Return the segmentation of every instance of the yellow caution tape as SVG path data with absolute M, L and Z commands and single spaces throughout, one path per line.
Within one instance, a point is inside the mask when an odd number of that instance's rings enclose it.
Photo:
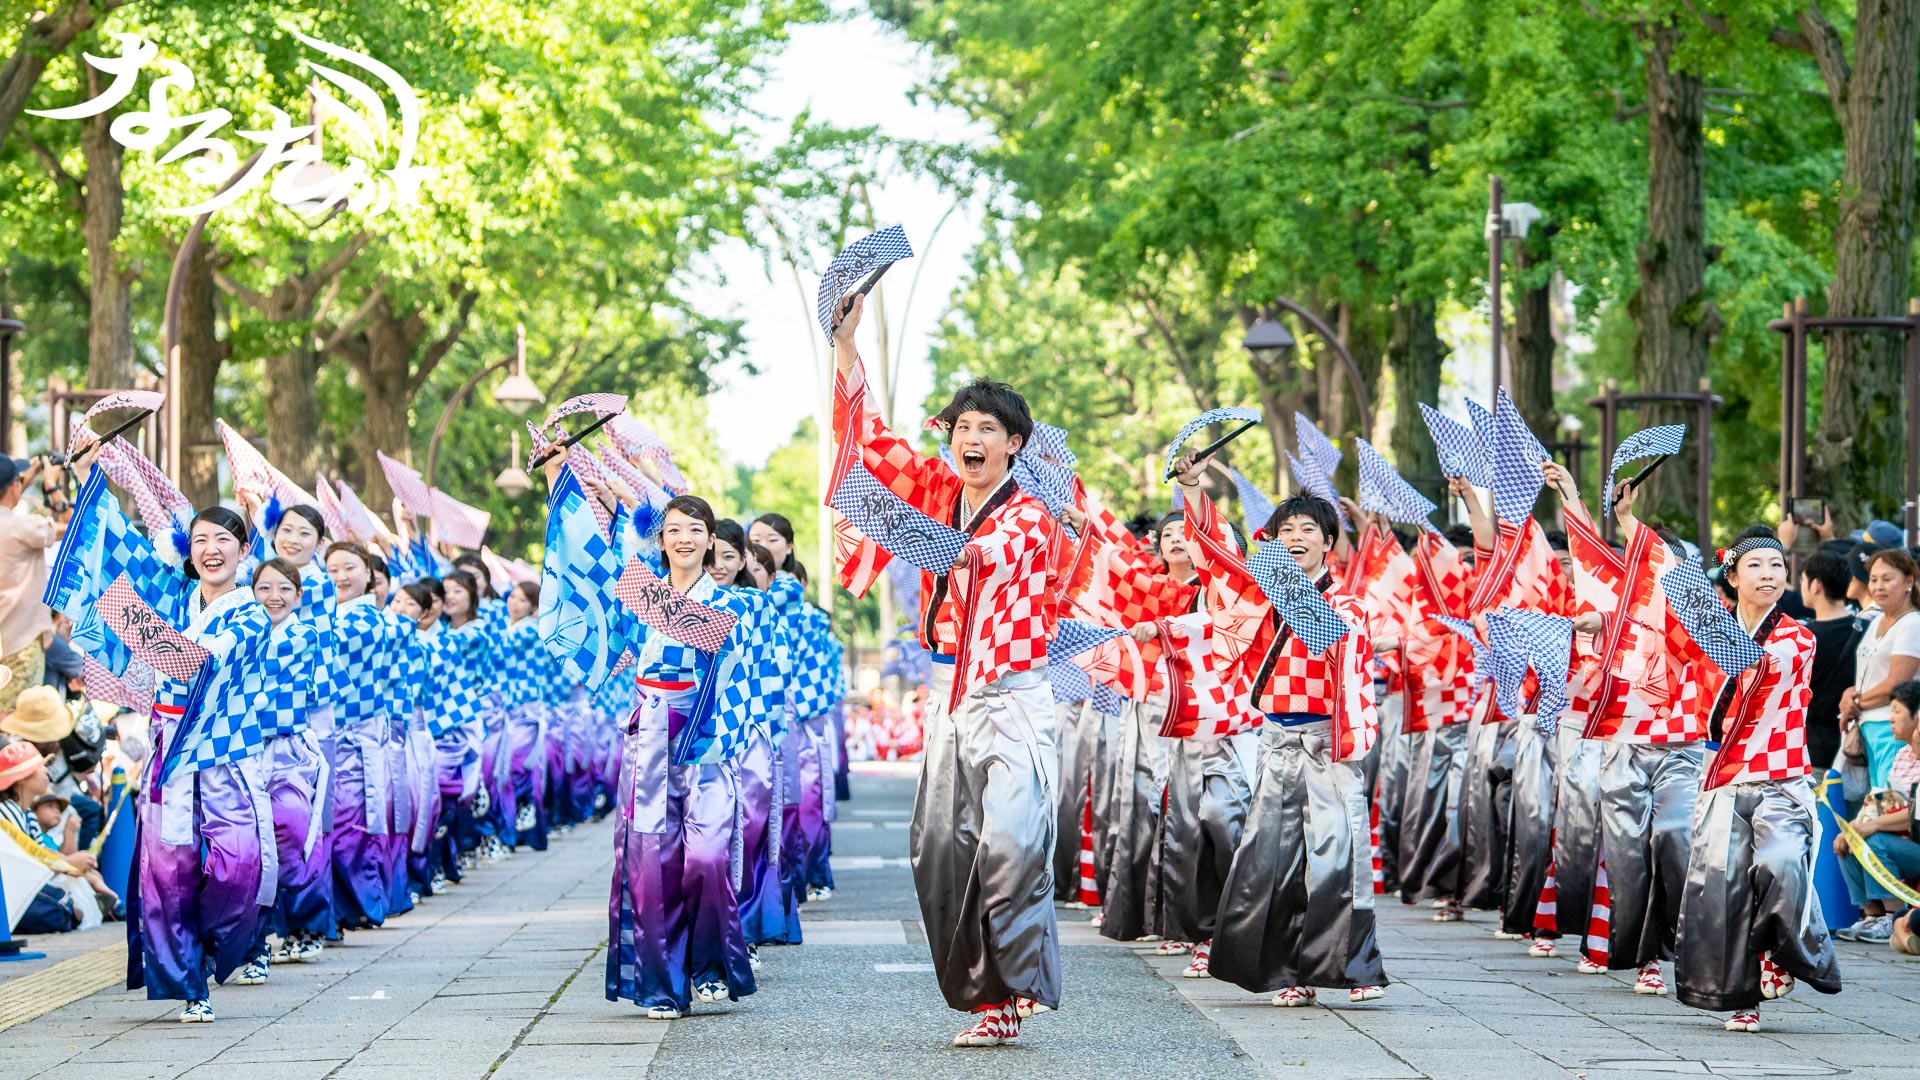
M 1829 776 L 1818 784 L 1815 791 L 1816 799 L 1836 823 L 1854 855 L 1866 873 L 1890 893 L 1910 906 L 1920 907 L 1920 894 L 1916 892 L 1883 864 L 1869 846 L 1866 839 L 1850 822 L 1834 811 L 1832 804 L 1825 797 L 1828 788 L 1841 782 L 1840 778 Z

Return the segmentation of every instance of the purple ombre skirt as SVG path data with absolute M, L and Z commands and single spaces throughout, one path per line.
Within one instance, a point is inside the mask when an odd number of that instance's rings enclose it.
M 329 801 L 332 773 L 328 743 L 313 728 L 271 739 L 265 757 L 270 772 L 267 784 L 278 862 L 278 890 L 268 922 L 271 930 L 284 938 L 291 934 L 311 934 L 323 937 L 336 937 L 332 884 L 331 835 L 324 827 L 329 821 Z M 320 728 L 331 729 L 330 717 Z
M 782 854 L 784 878 L 802 894 L 810 887 L 832 888 L 833 881 L 829 864 L 830 842 L 827 808 L 832 799 L 830 784 L 831 757 L 825 745 L 830 730 L 824 714 L 812 720 L 790 724 L 784 748 L 789 801 L 785 808 Z
M 731 764 L 670 766 L 669 747 L 678 716 L 669 706 L 670 696 L 643 686 L 624 735 L 620 764 L 613 878 L 609 905 L 610 939 L 606 970 L 608 1000 L 630 999 L 643 1008 L 689 1009 L 694 984 L 724 981 L 733 1000 L 751 994 L 755 987 L 736 905 L 732 876 L 735 826 L 738 814 L 737 784 Z
M 506 743 L 508 759 L 508 798 L 504 808 L 510 823 L 515 826 L 515 841 L 537 850 L 546 850 L 549 815 L 545 794 L 545 772 L 549 734 L 548 710 L 542 703 L 530 702 L 513 706 L 508 713 Z M 522 803 L 531 807 L 531 825 L 522 831 L 515 820 Z
M 181 771 L 162 786 L 156 776 L 164 755 L 156 740 L 146 790 L 138 796 L 137 891 L 128 901 L 129 989 L 146 988 L 148 999 L 201 1000 L 209 998 L 208 973 L 221 982 L 250 958 L 258 939 L 264 906 L 273 904 L 276 883 L 266 869 L 274 863 L 273 817 L 265 785 L 266 755 L 191 772 Z
M 780 757 L 774 752 L 770 724 L 756 724 L 750 734 L 746 751 L 736 763 L 742 813 L 742 869 L 738 905 L 743 932 L 749 944 L 798 944 L 802 940 L 797 898 L 781 884 L 782 813 L 775 801 L 782 777 Z
M 336 729 L 333 781 L 334 805 L 331 855 L 334 910 L 338 925 L 347 928 L 365 928 L 383 923 L 390 909 L 394 860 L 392 805 L 394 791 L 390 775 L 392 764 L 389 749 L 390 721 L 382 714 L 355 725 Z

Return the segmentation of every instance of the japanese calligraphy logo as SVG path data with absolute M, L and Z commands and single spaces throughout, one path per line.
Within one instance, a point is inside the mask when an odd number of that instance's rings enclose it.
M 82 119 L 107 113 L 131 96 L 141 71 L 156 62 L 163 73 L 149 88 L 147 107 L 122 113 L 110 124 L 109 135 L 125 149 L 156 152 L 177 132 L 186 132 L 156 163 L 176 164 L 194 184 L 221 189 L 203 201 L 162 212 L 188 216 L 216 212 L 247 196 L 281 165 L 268 194 L 273 200 L 293 208 L 345 209 L 375 217 L 397 206 L 419 206 L 419 187 L 438 170 L 415 164 L 421 118 L 418 95 L 397 70 L 365 54 L 295 32 L 291 36 L 320 54 L 373 76 L 386 90 L 386 99 L 365 80 L 324 63 L 304 59 L 301 64 L 314 74 L 315 123 L 295 126 L 286 112 L 269 105 L 270 127 L 234 132 L 260 148 L 240 174 L 242 155 L 233 142 L 219 134 L 235 117 L 223 106 L 180 115 L 175 107 L 197 87 L 194 73 L 177 61 L 161 58 L 158 46 L 134 33 L 114 34 L 123 49 L 117 58 L 85 54 L 85 62 L 113 80 L 99 96 L 65 108 L 28 111 L 33 115 L 62 120 Z M 322 126 L 337 130 L 352 149 L 343 168 L 322 162 L 322 146 L 312 138 Z M 369 161 L 383 159 L 389 146 L 393 147 L 392 166 L 375 171 Z M 397 137 L 388 116 L 387 97 L 399 112 Z M 351 107 L 332 93 L 328 84 L 355 102 Z

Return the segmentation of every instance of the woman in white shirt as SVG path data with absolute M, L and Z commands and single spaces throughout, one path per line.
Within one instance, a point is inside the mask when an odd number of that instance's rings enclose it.
M 1883 788 L 1901 742 L 1892 734 L 1890 696 L 1893 687 L 1913 677 L 1920 668 L 1920 584 L 1915 583 L 1920 567 L 1904 550 L 1888 549 L 1874 553 L 1868 560 L 1868 592 L 1882 612 L 1865 634 L 1856 652 L 1856 679 L 1854 687 L 1844 692 L 1840 705 L 1841 715 L 1859 723 L 1867 751 L 1870 786 Z

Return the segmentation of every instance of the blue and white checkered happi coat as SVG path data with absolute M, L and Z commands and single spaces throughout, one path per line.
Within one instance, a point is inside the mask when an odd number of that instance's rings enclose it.
M 216 615 L 202 629 L 185 631 L 188 637 L 214 652 L 208 663 L 211 676 L 195 708 L 189 702 L 191 687 L 163 678 L 156 690 L 156 708 L 169 706 L 189 708 L 175 732 L 168 733 L 176 745 L 167 749 L 162 778 L 241 761 L 262 752 L 268 740 L 255 707 L 256 692 L 248 685 L 271 625 L 264 609 L 249 601 Z
M 746 606 L 748 616 L 738 625 L 747 627 L 743 668 L 736 688 L 730 688 L 730 696 L 740 697 L 747 723 L 766 725 L 770 731 L 784 710 L 789 658 L 779 635 L 779 614 L 768 595 L 756 588 L 728 590 Z
M 797 630 L 794 638 L 797 645 L 792 657 L 793 664 L 789 684 L 791 717 L 800 720 L 808 720 L 828 712 L 834 702 L 833 689 L 836 678 L 830 659 L 831 632 L 828 617 L 816 608 L 806 604 L 793 622 Z
M 303 616 L 295 616 L 267 632 L 247 659 L 240 687 L 265 738 L 291 735 L 308 729 L 308 711 L 325 700 L 315 694 L 321 648 L 318 631 Z
M 457 643 L 451 640 L 452 635 L 444 629 L 425 641 L 421 657 L 424 668 L 421 679 L 419 704 L 426 714 L 429 732 L 436 738 L 460 727 L 482 724 L 481 700 Z
M 498 664 L 492 686 L 501 693 L 508 708 L 542 700 L 548 675 L 552 668 L 551 661 L 542 644 L 536 619 L 529 618 L 506 627 L 499 639 Z
M 399 636 L 405 628 L 375 605 L 369 595 L 339 606 L 333 617 L 334 648 L 330 698 L 336 725 L 353 726 L 388 713 L 392 705 L 389 696 L 390 670 L 403 643 Z

